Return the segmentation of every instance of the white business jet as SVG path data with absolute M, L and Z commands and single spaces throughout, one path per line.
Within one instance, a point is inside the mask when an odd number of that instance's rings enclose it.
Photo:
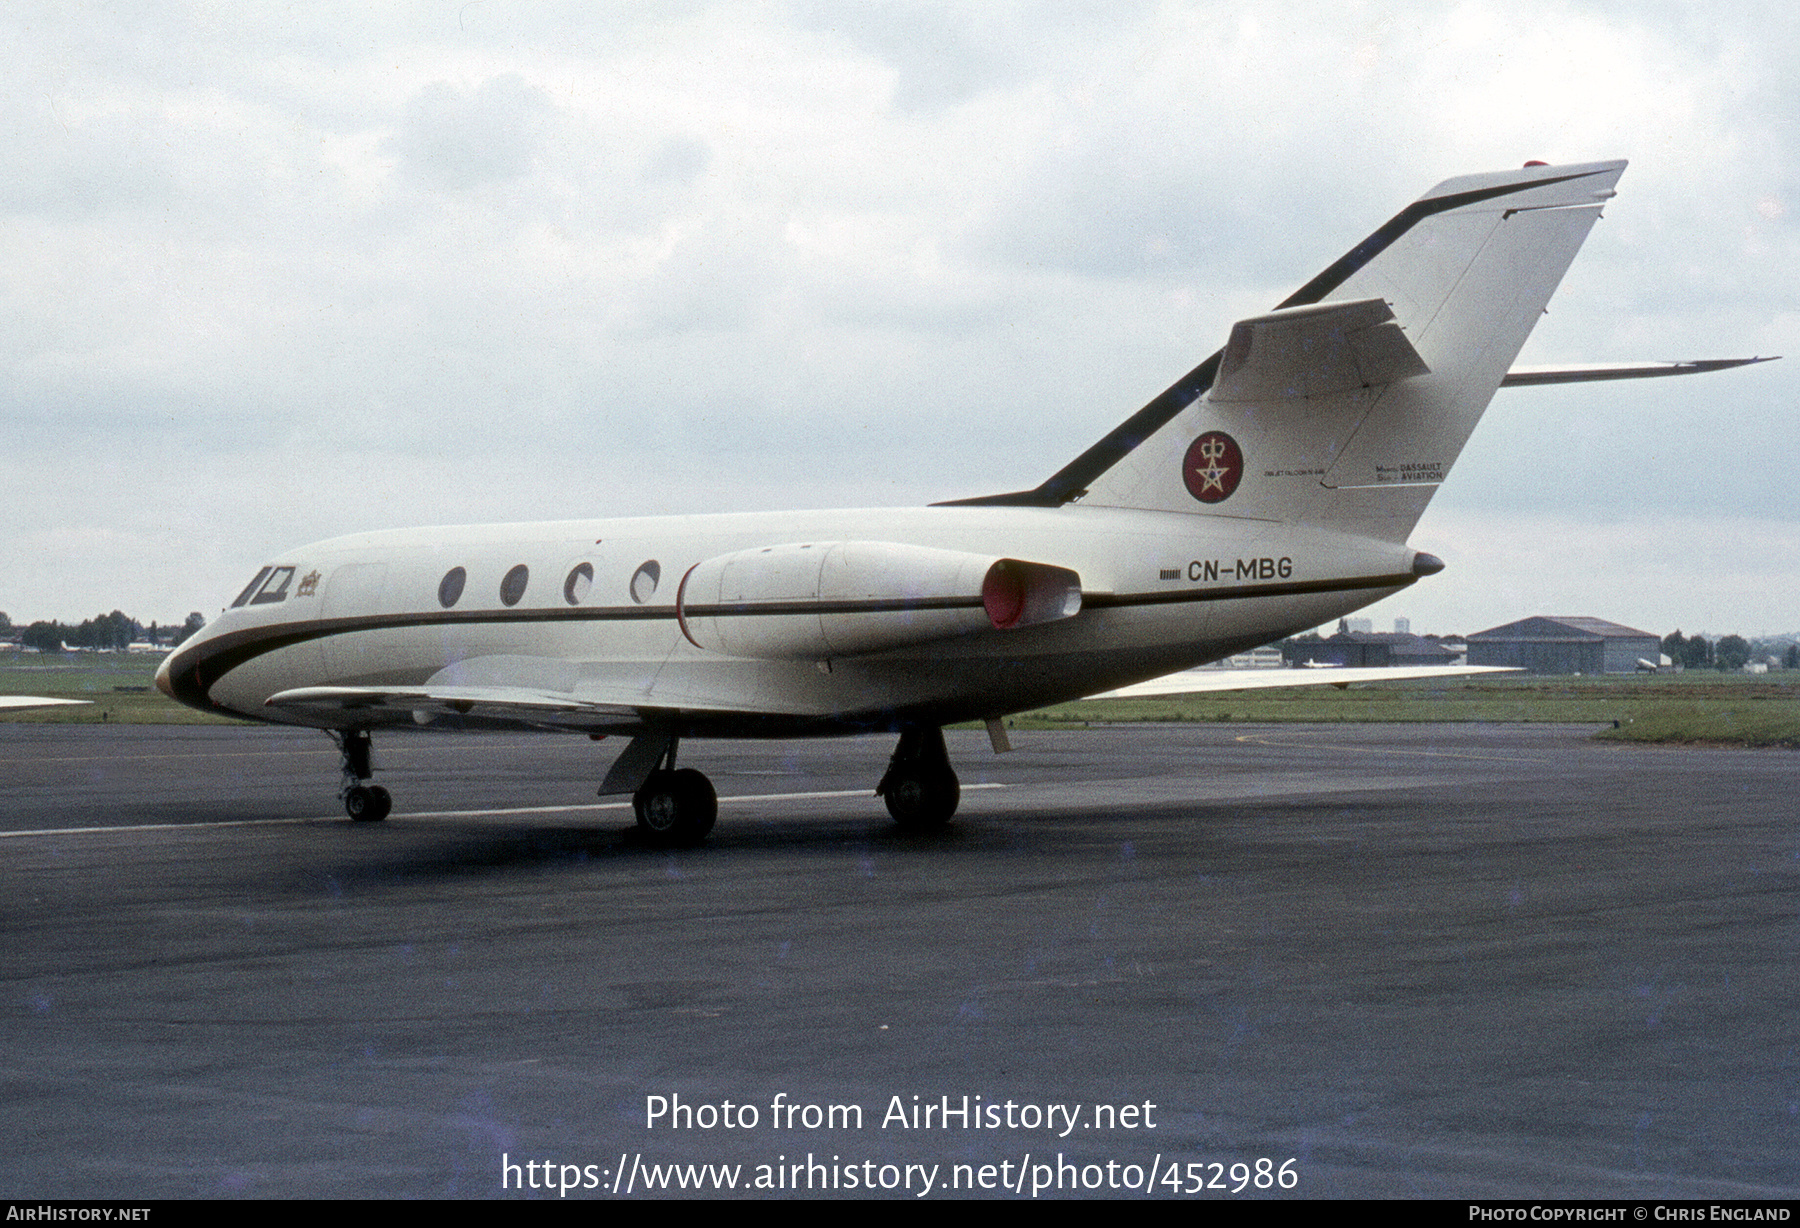
M 391 796 L 371 780 L 371 731 L 423 727 L 544 729 L 628 737 L 599 792 L 632 795 L 641 830 L 659 843 L 696 843 L 715 823 L 717 795 L 702 773 L 675 763 L 682 740 L 895 732 L 899 742 L 876 789 L 901 825 L 934 828 L 953 816 L 960 792 L 940 730 L 949 722 L 986 721 L 997 750 L 1005 749 L 1004 715 L 1140 684 L 1157 693 L 1344 681 L 1343 671 L 1263 671 L 1259 675 L 1163 677 L 1307 629 L 1391 595 L 1445 566 L 1406 540 L 1496 390 L 1503 385 L 1688 373 L 1757 360 L 1508 371 L 1626 165 L 1620 160 L 1469 176 L 1440 183 L 1267 314 L 1236 323 L 1219 351 L 1035 489 L 915 508 L 601 520 L 371 532 L 295 548 L 261 569 L 221 616 L 168 656 L 156 679 L 163 692 L 200 710 L 329 730 L 342 749 L 344 806 L 354 820 L 385 817 Z M 1383 678 L 1468 671 L 1370 670 Z

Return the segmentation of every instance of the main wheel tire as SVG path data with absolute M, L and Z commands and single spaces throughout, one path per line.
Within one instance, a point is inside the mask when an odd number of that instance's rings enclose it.
M 717 815 L 717 794 L 706 776 L 695 769 L 653 772 L 632 799 L 640 832 L 653 843 L 668 846 L 688 846 L 703 841 L 715 824 Z
M 345 794 L 344 803 L 346 812 L 352 821 L 369 822 L 384 820 L 391 813 L 392 799 L 388 789 L 378 786 L 355 786 Z
M 890 815 L 904 829 L 916 831 L 936 830 L 946 825 L 956 812 L 960 799 L 960 784 L 954 772 L 944 769 L 931 770 L 908 766 L 892 769 L 883 784 L 883 796 Z

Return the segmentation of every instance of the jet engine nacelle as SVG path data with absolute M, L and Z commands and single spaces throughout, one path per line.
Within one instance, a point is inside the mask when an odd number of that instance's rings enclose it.
M 820 659 L 881 651 L 983 630 L 1022 628 L 1074 616 L 1081 608 L 1080 575 L 1066 568 L 986 555 L 885 542 L 798 543 L 747 550 L 708 559 L 688 570 L 677 593 L 677 612 L 684 635 L 697 647 L 730 655 L 769 659 Z

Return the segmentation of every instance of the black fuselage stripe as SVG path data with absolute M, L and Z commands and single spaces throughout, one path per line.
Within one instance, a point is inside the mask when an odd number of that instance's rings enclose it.
M 1383 588 L 1401 588 L 1415 583 L 1418 577 L 1408 574 L 1388 575 L 1312 581 L 1301 581 L 1239 586 L 1227 589 L 1185 590 L 1161 593 L 1083 595 L 1083 608 L 1134 608 L 1160 605 L 1300 596 Z
M 1223 354 L 1217 351 L 1034 490 L 948 501 L 939 506 L 1059 506 L 1081 495 L 1097 479 L 1211 388 Z M 1592 171 L 1483 188 L 1412 203 L 1278 305 L 1277 310 L 1318 303 L 1424 219 L 1446 211 L 1521 191 L 1539 188 L 1599 173 Z

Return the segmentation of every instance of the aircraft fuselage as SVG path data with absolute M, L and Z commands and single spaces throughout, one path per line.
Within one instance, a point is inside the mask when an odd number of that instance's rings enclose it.
M 336 538 L 283 553 L 237 603 L 169 657 L 158 684 L 181 701 L 235 716 L 341 728 L 410 723 L 403 715 L 352 710 L 327 716 L 270 709 L 270 696 L 309 686 L 523 685 L 654 708 L 686 735 L 761 736 L 860 731 L 992 717 L 1106 690 L 1213 659 L 1335 618 L 1412 584 L 1415 552 L 1404 546 L 1270 521 L 1074 505 L 1057 508 L 936 507 L 555 522 L 385 531 Z M 696 643 L 678 615 L 683 578 L 700 563 L 732 552 L 841 542 L 871 543 L 1023 560 L 1065 569 L 1079 576 L 1080 612 L 1039 625 L 977 628 L 872 652 L 815 652 L 783 659 L 725 654 Z M 856 610 L 818 604 L 761 616 L 791 622 L 862 617 Z M 634 732 L 636 723 L 618 716 L 599 724 L 560 726 Z M 906 621 L 915 615 L 890 609 L 867 617 Z

